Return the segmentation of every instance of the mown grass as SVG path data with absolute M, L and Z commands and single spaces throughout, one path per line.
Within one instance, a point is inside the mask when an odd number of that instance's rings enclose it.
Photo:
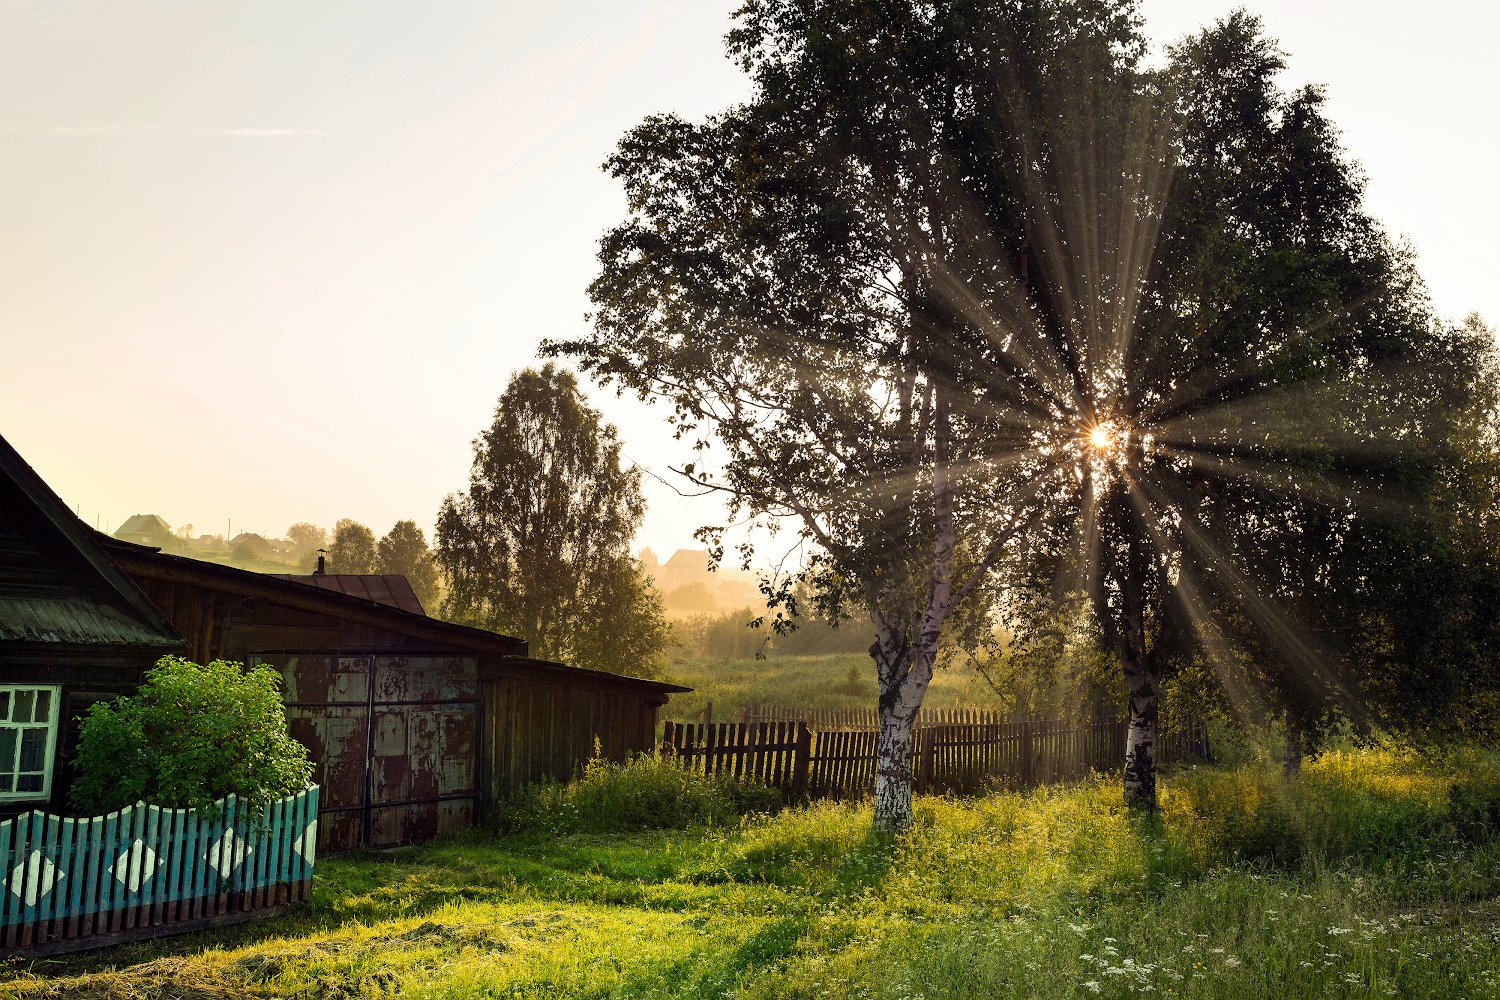
M 682 721 L 700 716 L 707 702 L 712 701 L 716 718 L 733 722 L 742 706 L 761 704 L 787 705 L 807 709 L 870 709 L 879 699 L 871 658 L 863 654 L 837 654 L 822 656 L 771 656 L 758 660 L 753 658 L 687 661 L 672 664 L 668 670 L 670 681 L 694 688 L 691 693 L 674 695 L 665 710 L 666 717 Z M 1001 708 L 1001 700 L 975 670 L 956 666 L 937 671 L 922 703 L 929 708 L 975 707 Z
M 668 779 L 658 772 L 597 768 L 583 790 L 540 792 L 508 835 L 477 832 L 420 849 L 322 860 L 313 901 L 304 911 L 276 923 L 218 931 L 58 961 L 12 964 L 1 987 L 20 997 L 244 996 L 913 998 L 1130 996 L 1149 993 L 1197 997 L 1497 997 L 1500 985 L 1500 753 L 1472 750 L 1428 759 L 1409 749 L 1379 748 L 1324 755 L 1290 786 L 1266 767 L 1198 768 L 1164 776 L 1161 813 L 1145 818 L 1121 809 L 1115 779 L 968 800 L 918 799 L 916 828 L 891 843 L 870 837 L 867 807 L 826 803 L 723 820 L 733 789 L 699 790 L 698 806 L 663 818 L 690 828 L 622 831 L 658 814 L 624 811 L 620 798 L 638 780 L 659 795 Z

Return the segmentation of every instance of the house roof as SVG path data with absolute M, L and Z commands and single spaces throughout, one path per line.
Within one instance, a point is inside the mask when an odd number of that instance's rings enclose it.
M 525 672 L 582 677 L 659 693 L 685 692 L 692 689 L 672 684 L 529 658 L 526 640 L 433 618 L 360 596 L 320 586 L 312 586 L 281 575 L 262 574 L 173 554 L 100 535 L 111 558 L 125 571 L 142 578 L 199 585 L 252 598 L 262 598 L 281 606 L 339 617 L 347 621 L 393 632 L 417 641 L 494 657 Z
M 114 533 L 118 536 L 137 534 L 157 534 L 169 536 L 173 533 L 170 526 L 161 516 L 154 514 L 136 514 L 127 519 Z
M 324 574 L 307 575 L 273 574 L 278 579 L 296 582 L 372 601 L 421 615 L 426 613 L 413 589 L 405 576 L 397 574 Z
M 47 647 L 70 645 L 134 648 L 164 652 L 182 648 L 184 639 L 127 575 L 112 563 L 98 542 L 103 536 L 84 524 L 50 488 L 4 438 L 0 436 L 0 643 L 38 644 Z

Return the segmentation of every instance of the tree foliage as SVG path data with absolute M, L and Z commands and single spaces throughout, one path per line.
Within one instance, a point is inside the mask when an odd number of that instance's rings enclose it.
M 642 577 L 628 548 L 646 510 L 637 469 L 623 468 L 617 431 L 584 402 L 573 374 L 549 364 L 539 371 L 527 368 L 513 375 L 497 405 L 493 422 L 476 440 L 468 490 L 446 498 L 436 527 L 436 557 L 449 585 L 443 613 L 450 619 L 527 638 L 533 655 L 636 676 L 654 676 L 662 667 L 669 634 L 656 592 Z
M 377 547 L 376 568 L 379 573 L 405 576 L 424 608 L 431 613 L 437 612 L 440 598 L 439 570 L 424 534 L 413 520 L 401 520 L 396 522 L 388 533 L 379 540 Z
M 1125 128 L 1138 113 L 1131 93 L 1116 86 L 1144 52 L 1128 2 L 915 4 L 753 0 L 742 7 L 728 50 L 756 83 L 752 101 L 697 124 L 666 116 L 649 119 L 625 136 L 607 168 L 624 184 L 632 214 L 601 243 L 592 337 L 564 346 L 593 375 L 671 402 L 680 434 L 704 453 L 714 438 L 728 457 L 710 474 L 700 456 L 682 469 L 750 514 L 793 519 L 812 552 L 803 576 L 825 616 L 867 615 L 881 692 L 882 732 L 876 796 L 877 824 L 909 822 L 910 733 L 945 632 L 983 630 L 968 608 L 979 600 L 1000 556 L 1058 473 L 1057 455 L 1038 448 L 1037 431 L 1074 406 L 1058 383 L 1086 347 L 1069 311 L 1044 315 L 1025 292 L 1027 271 L 1053 259 L 1032 239 L 1027 206 L 1036 203 L 1031 171 L 1049 132 L 1081 123 L 1058 112 L 1127 98 L 1098 138 L 1099 149 L 1151 147 L 1154 135 Z M 795 581 L 784 579 L 771 595 L 782 610 L 795 613 Z M 1113 192 L 1132 178 L 1099 170 L 1095 178 Z
M 298 562 L 304 561 L 319 549 L 326 549 L 328 545 L 328 534 L 326 529 L 308 522 L 293 523 L 287 530 L 286 536 L 294 545 L 295 556 Z
M 368 527 L 351 519 L 343 518 L 336 523 L 332 539 L 327 551 L 327 572 L 339 574 L 366 575 L 377 573 L 377 555 L 375 534 Z
M 280 695 L 281 676 L 269 666 L 247 668 L 224 660 L 201 665 L 169 655 L 158 662 L 134 695 L 92 705 L 82 723 L 70 791 L 71 806 L 83 814 L 105 813 L 142 800 L 167 807 L 203 808 L 232 793 L 254 809 L 305 788 L 314 770 L 306 748 L 289 736 Z
M 792 519 L 812 552 L 802 576 L 825 615 L 864 609 L 873 627 L 882 716 L 876 823 L 910 819 L 896 787 L 909 777 L 909 728 L 942 644 L 971 649 L 993 640 L 999 589 L 1032 588 L 1067 615 L 1074 599 L 1120 667 L 1132 717 L 1126 796 L 1152 804 L 1158 687 L 1174 657 L 1204 656 L 1236 699 L 1259 688 L 1284 705 L 1322 704 L 1338 686 L 1312 633 L 1321 608 L 1340 603 L 1330 575 L 1372 497 L 1406 512 L 1440 472 L 1442 419 L 1425 409 L 1420 385 L 1446 353 L 1409 259 L 1361 209 L 1362 178 L 1341 150 L 1318 89 L 1280 90 L 1281 57 L 1250 16 L 1238 13 L 1171 50 L 1165 68 L 1150 68 L 1133 0 L 908 3 L 748 0 L 727 43 L 756 86 L 752 100 L 699 123 L 655 116 L 627 134 L 606 167 L 625 187 L 631 215 L 602 240 L 591 336 L 549 348 L 574 355 L 593 376 L 672 403 L 679 432 L 701 455 L 680 470 L 750 514 Z M 771 594 L 785 611 L 797 602 L 790 579 Z M 1245 646 L 1258 647 L 1253 678 L 1239 666 Z M 728 458 L 706 469 L 711 440 Z

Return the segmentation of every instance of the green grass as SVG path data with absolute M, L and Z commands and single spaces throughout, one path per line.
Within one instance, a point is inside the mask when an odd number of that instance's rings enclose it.
M 1115 780 L 972 800 L 918 799 L 916 828 L 892 843 L 870 839 L 868 808 L 827 803 L 690 829 L 592 833 L 631 824 L 629 806 L 612 797 L 638 779 L 628 769 L 598 773 L 571 801 L 588 807 L 559 834 L 549 812 L 510 836 L 471 834 L 416 850 L 321 860 L 311 905 L 279 921 L 123 947 L 102 954 L 11 966 L 0 975 L 0 992 L 25 997 L 703 997 L 784 998 L 1128 997 L 1146 993 L 1210 998 L 1335 997 L 1472 998 L 1500 996 L 1500 755 L 1476 750 L 1430 761 L 1398 748 L 1326 755 L 1289 787 L 1263 766 L 1185 771 L 1165 776 L 1159 815 L 1139 818 L 1121 809 Z M 638 780 L 653 789 L 668 779 L 650 772 Z
M 840 654 L 823 656 L 769 656 L 764 659 L 728 659 L 674 663 L 668 669 L 668 680 L 693 688 L 692 693 L 675 695 L 663 711 L 664 719 L 687 720 L 700 716 L 708 700 L 713 702 L 715 717 L 727 721 L 734 719 L 742 706 L 758 704 L 788 705 L 812 709 L 870 709 L 877 704 L 878 695 L 872 660 L 865 654 Z M 927 708 L 977 707 L 998 709 L 1002 703 L 982 677 L 972 669 L 938 669 L 922 703 Z M 850 668 L 855 669 L 851 684 Z

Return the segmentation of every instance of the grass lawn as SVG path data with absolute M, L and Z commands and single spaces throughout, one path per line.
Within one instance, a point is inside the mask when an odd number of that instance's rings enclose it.
M 1482 816 L 1500 789 L 1500 755 L 1475 751 L 1424 764 L 1408 752 L 1373 750 L 1321 757 L 1290 789 L 1260 766 L 1184 771 L 1167 777 L 1158 817 L 1127 815 L 1113 779 L 1027 794 L 999 793 L 971 801 L 919 799 L 917 827 L 892 844 L 871 840 L 865 807 L 824 803 L 695 830 L 548 834 L 546 818 L 526 834 L 469 836 L 402 852 L 320 860 L 315 897 L 302 912 L 272 923 L 232 928 L 52 961 L 13 962 L 0 973 L 0 993 L 22 997 L 882 997 L 1123 997 L 1149 993 L 1196 997 L 1500 997 L 1500 843 Z M 552 830 L 582 829 L 589 821 L 557 813 Z M 552 794 L 556 810 L 590 802 Z M 1457 779 L 1469 790 L 1453 806 L 1448 791 Z
M 741 706 L 764 703 L 814 709 L 869 709 L 879 702 L 873 665 L 867 654 L 837 654 L 822 656 L 769 656 L 765 659 L 709 660 L 673 663 L 668 667 L 667 680 L 694 688 L 690 694 L 673 695 L 662 717 L 685 722 L 701 715 L 707 701 L 712 700 L 716 719 L 733 722 Z M 929 708 L 975 707 L 1000 708 L 1001 702 L 981 676 L 972 669 L 938 669 L 922 703 Z

